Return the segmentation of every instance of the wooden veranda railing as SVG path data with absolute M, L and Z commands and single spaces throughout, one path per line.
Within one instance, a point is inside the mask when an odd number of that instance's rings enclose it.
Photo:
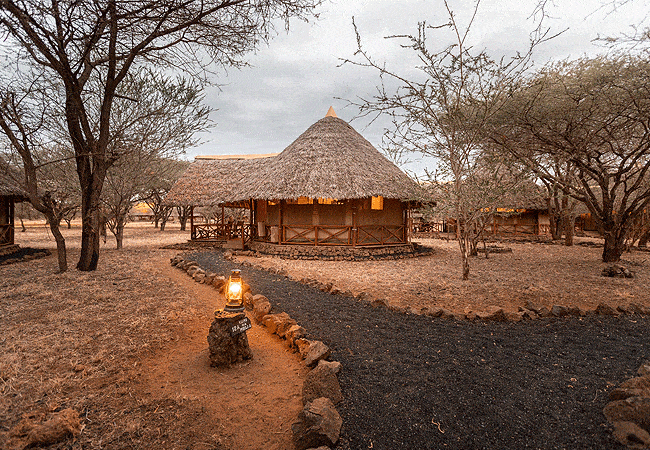
M 286 225 L 282 227 L 280 243 L 285 244 L 318 245 L 352 245 L 352 226 L 304 226 Z
M 251 226 L 248 224 L 237 223 L 233 224 L 219 224 L 192 224 L 191 233 L 191 239 L 201 241 L 225 241 L 235 239 L 242 239 L 242 244 L 244 245 L 251 240 L 252 236 Z
M 365 226 L 357 227 L 357 233 L 356 244 L 364 246 L 369 245 L 379 245 L 400 244 L 406 242 L 406 230 L 404 226 L 400 225 L 401 226 Z
M 354 227 L 350 226 L 322 225 L 284 225 L 278 229 L 277 243 L 291 245 L 336 246 L 372 246 L 402 244 L 408 241 L 406 229 L 403 225 L 389 226 L 362 226 Z M 267 226 L 265 236 L 259 239 L 271 242 L 272 227 Z
M 0 227 L 0 246 L 8 245 L 13 243 L 14 239 L 14 227 L 10 224 L 2 224 Z

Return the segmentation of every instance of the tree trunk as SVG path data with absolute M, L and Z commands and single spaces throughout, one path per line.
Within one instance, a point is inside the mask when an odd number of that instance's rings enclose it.
M 97 191 L 93 188 L 93 183 L 89 183 L 83 187 L 81 211 L 82 219 L 81 253 L 76 268 L 81 271 L 92 271 L 96 270 L 99 258 L 100 246 L 100 216 L 99 196 L 101 189 Z
M 55 239 L 57 246 L 57 254 L 59 270 L 59 274 L 67 271 L 67 254 L 65 242 L 65 239 L 60 231 L 60 219 L 57 220 L 53 215 L 48 214 L 49 217 L 47 219 L 49 223 L 50 229 Z
M 468 280 L 470 271 L 468 249 L 468 245 L 467 241 L 463 235 L 462 233 L 458 240 L 460 248 L 461 255 L 462 261 L 462 280 Z
M 26 228 L 24 224 L 23 218 L 21 216 L 20 220 L 21 226 L 21 232 L 26 232 Z
M 121 218 L 117 220 L 115 237 L 116 239 L 116 247 L 118 250 L 123 248 L 124 227 L 124 223 L 121 219 Z
M 565 233 L 565 246 L 572 246 L 574 242 L 575 218 L 571 215 L 565 215 L 564 222 L 564 226 L 563 226 Z
M 619 230 L 609 230 L 604 230 L 604 237 L 605 239 L 602 257 L 603 262 L 609 263 L 612 262 L 618 262 L 625 249 L 625 243 L 624 234 Z
M 188 215 L 189 208 L 187 207 L 178 207 L 176 208 L 180 226 L 180 231 L 186 231 L 186 227 L 187 221 L 189 214 Z

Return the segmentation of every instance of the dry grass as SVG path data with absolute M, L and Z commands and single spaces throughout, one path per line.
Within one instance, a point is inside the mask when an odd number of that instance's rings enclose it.
M 249 332 L 254 359 L 242 365 L 218 370 L 209 367 L 206 336 L 215 309 L 223 306 L 223 300 L 211 287 L 195 283 L 185 274 L 171 267 L 168 259 L 178 251 L 159 249 L 163 245 L 186 242 L 189 234 L 173 227 L 162 233 L 145 224 L 128 224 L 125 235 L 125 249 L 117 251 L 111 238 L 101 251 L 98 269 L 93 272 L 79 272 L 73 268 L 79 255 L 80 228 L 63 229 L 69 249 L 69 271 L 58 275 L 54 241 L 43 224 L 31 224 L 26 233 L 16 233 L 16 241 L 23 247 L 50 248 L 54 253 L 49 257 L 0 267 L 0 422 L 0 449 L 22 449 L 24 441 L 18 436 L 9 436 L 23 418 L 41 423 L 51 412 L 71 408 L 80 413 L 84 429 L 76 439 L 53 445 L 48 448 L 99 449 L 225 449 L 256 450 L 260 448 L 288 450 L 291 442 L 290 425 L 302 408 L 300 393 L 305 370 L 297 356 L 288 352 L 280 339 L 256 325 Z
M 175 252 L 155 248 L 163 241 L 178 242 L 181 235 L 178 231 L 166 233 L 151 232 L 139 227 L 129 227 L 127 232 L 126 251 L 103 249 L 98 271 L 86 273 L 72 269 L 78 255 L 78 229 L 66 230 L 71 270 L 57 275 L 56 256 L 0 267 L 0 327 L 3 331 L 0 340 L 0 432 L 6 432 L 23 417 L 43 418 L 49 412 L 71 407 L 80 413 L 86 428 L 72 448 L 174 448 L 190 433 L 182 428 L 200 416 L 200 411 L 191 402 L 145 399 L 134 391 L 142 360 L 182 336 L 182 326 L 190 320 L 201 306 L 163 275 L 153 262 L 166 259 Z M 55 248 L 54 241 L 39 227 L 17 234 L 16 239 L 21 246 Z M 0 434 L 2 448 L 20 448 L 20 442 L 3 440 Z M 211 436 L 198 436 L 209 442 L 215 442 Z

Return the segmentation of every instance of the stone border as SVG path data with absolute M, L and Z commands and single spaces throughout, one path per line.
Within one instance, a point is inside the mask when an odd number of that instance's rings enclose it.
M 289 245 L 280 245 L 254 241 L 250 245 L 249 256 L 256 256 L 260 254 L 288 259 L 345 260 L 405 259 L 420 256 L 431 253 L 431 251 L 427 251 L 428 247 L 422 246 L 416 243 L 403 244 L 384 247 L 363 247 L 329 246 Z
M 323 342 L 315 340 L 311 341 L 305 338 L 307 331 L 285 312 L 272 313 L 272 305 L 266 297 L 260 294 L 253 295 L 248 285 L 244 284 L 244 306 L 251 314 L 256 322 L 266 327 L 268 331 L 286 340 L 291 350 L 299 353 L 306 366 L 312 369 L 308 373 L 303 384 L 302 400 L 304 406 L 296 421 L 292 424 L 293 440 L 296 450 L 306 450 L 310 449 L 327 450 L 338 442 L 342 425 L 342 420 L 334 405 L 344 400 L 336 374 L 340 371 L 341 366 L 340 362 L 328 361 L 330 350 Z M 227 279 L 214 273 L 206 273 L 196 261 L 186 260 L 179 254 L 170 259 L 171 265 L 184 271 L 196 282 L 209 285 L 222 293 L 226 285 Z
M 291 276 L 284 270 L 273 268 L 268 268 L 246 261 L 237 261 L 235 256 L 253 256 L 252 254 L 229 252 L 224 252 L 224 258 L 242 265 L 284 276 L 290 279 L 334 295 L 341 295 L 357 299 L 374 307 L 383 307 L 396 312 L 446 319 L 491 322 L 515 322 L 553 318 L 559 318 L 572 316 L 581 317 L 595 315 L 608 316 L 631 315 L 650 315 L 650 308 L 637 303 L 631 303 L 626 306 L 619 305 L 615 307 L 603 302 L 593 309 L 587 309 L 557 305 L 549 307 L 536 305 L 528 301 L 516 311 L 507 311 L 498 306 L 490 306 L 484 311 L 475 311 L 468 309 L 462 313 L 456 313 L 441 307 L 424 308 L 418 309 L 410 306 L 404 307 L 390 304 L 388 300 L 374 297 L 365 291 L 355 295 L 350 291 L 341 291 L 330 282 L 324 283 L 316 279 L 308 278 L 296 278 Z
M 645 361 L 637 371 L 638 376 L 628 379 L 608 394 L 610 402 L 604 407 L 603 413 L 613 427 L 614 436 L 624 445 L 631 449 L 646 449 L 650 447 L 650 361 Z

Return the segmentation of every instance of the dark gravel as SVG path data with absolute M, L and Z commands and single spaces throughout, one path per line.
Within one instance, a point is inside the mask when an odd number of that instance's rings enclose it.
M 398 313 L 382 308 L 374 308 L 351 298 L 329 294 L 278 275 L 224 261 L 219 251 L 187 254 L 204 268 L 227 275 L 232 268 L 240 268 L 244 279 L 252 286 L 254 292 L 267 296 L 277 311 L 286 311 L 315 338 L 324 341 L 332 350 L 332 360 L 341 361 L 343 368 L 338 377 L 346 400 L 338 407 L 344 422 L 339 449 L 574 449 L 624 449 L 613 437 L 602 413 L 610 389 L 635 373 L 637 368 L 650 357 L 649 318 L 596 316 L 518 323 L 494 323 L 488 324 L 444 320 Z

